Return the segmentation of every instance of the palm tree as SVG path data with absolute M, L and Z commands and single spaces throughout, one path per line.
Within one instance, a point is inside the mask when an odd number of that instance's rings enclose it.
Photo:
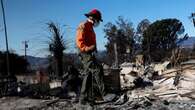
M 51 52 L 54 59 L 55 70 L 55 74 L 59 77 L 61 77 L 63 74 L 63 52 L 66 48 L 66 47 L 65 43 L 63 39 L 63 35 L 61 33 L 60 29 L 55 23 L 51 22 L 47 23 L 49 31 L 50 31 L 50 36 L 49 47 L 49 51 Z

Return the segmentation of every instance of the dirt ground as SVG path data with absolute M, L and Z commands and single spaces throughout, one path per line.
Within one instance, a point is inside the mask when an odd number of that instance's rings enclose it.
M 80 107 L 78 103 L 73 103 L 71 100 L 59 99 L 46 100 L 36 99 L 23 98 L 15 97 L 4 97 L 0 99 L 0 110 L 78 110 L 76 109 L 81 110 L 83 107 L 83 110 L 92 110 L 92 107 L 88 105 L 81 107 Z M 96 110 L 195 110 L 195 101 L 181 101 L 173 102 L 175 101 L 170 102 L 157 100 L 150 100 L 152 101 L 140 99 L 134 100 L 129 99 L 128 101 L 117 105 L 116 103 L 112 102 L 104 104 L 96 105 L 93 108 Z

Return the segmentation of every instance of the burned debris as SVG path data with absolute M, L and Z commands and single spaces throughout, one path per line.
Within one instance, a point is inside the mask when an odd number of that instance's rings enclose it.
M 107 89 L 110 93 L 115 94 L 115 96 L 109 95 L 107 97 L 108 101 L 101 102 L 93 107 L 101 110 L 108 109 L 120 110 L 127 109 L 136 109 L 140 110 L 151 109 L 149 110 L 162 109 L 185 109 L 187 108 L 192 109 L 195 105 L 193 101 L 194 97 L 194 78 L 195 68 L 194 64 L 192 59 L 192 61 L 183 62 L 179 67 L 169 67 L 170 62 L 165 61 L 164 63 L 152 64 L 146 67 L 142 66 L 136 66 L 136 64 L 130 63 L 124 63 L 120 65 L 121 69 L 114 70 L 109 67 L 103 66 L 106 68 L 104 78 L 112 82 L 105 82 Z M 24 100 L 30 100 L 40 102 L 33 105 L 32 102 L 25 102 L 33 106 L 29 108 L 31 108 L 44 110 L 47 109 L 58 109 L 66 107 L 71 107 L 68 109 L 77 109 L 78 100 L 76 101 L 79 95 L 79 83 L 74 85 L 75 81 L 81 81 L 81 75 L 75 68 L 70 66 L 69 70 L 70 73 L 65 74 L 61 81 L 55 81 L 48 83 L 43 83 L 31 84 L 29 85 L 23 82 L 18 82 L 15 90 L 17 90 L 16 94 L 13 95 L 16 96 L 24 97 L 23 99 L 16 97 L 13 99 L 9 99 L 9 97 L 4 97 L 0 99 L 0 101 L 13 100 L 13 102 L 8 103 L 14 103 L 14 101 Z M 86 106 L 83 108 L 90 108 L 90 106 Z M 24 103 L 23 107 L 28 108 Z M 34 99 L 25 98 L 27 97 L 33 98 Z M 10 89 L 6 91 L 11 91 Z

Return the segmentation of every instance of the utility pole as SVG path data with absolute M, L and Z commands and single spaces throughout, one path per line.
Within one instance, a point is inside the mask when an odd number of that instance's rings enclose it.
M 10 75 L 10 67 L 9 62 L 10 64 L 9 59 L 9 53 L 8 40 L 7 29 L 6 22 L 5 13 L 4 9 L 3 0 L 1 0 L 2 13 L 3 15 L 4 28 L 5 32 L 4 30 L 5 34 L 6 46 L 6 55 L 7 69 L 7 75 Z
M 25 54 L 24 52 L 24 58 L 26 59 L 27 58 L 27 54 L 28 42 L 30 41 L 26 41 L 26 40 L 22 42 L 24 45 L 24 50 Z
M 193 20 L 194 28 L 195 26 L 195 13 L 192 13 Z
M 195 12 L 190 14 L 192 15 L 188 18 L 192 20 L 194 26 L 195 28 Z

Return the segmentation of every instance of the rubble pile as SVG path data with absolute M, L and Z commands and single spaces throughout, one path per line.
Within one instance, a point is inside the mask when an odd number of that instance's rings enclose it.
M 157 97 L 163 100 L 172 101 L 180 100 L 185 101 L 183 100 L 187 101 L 195 99 L 195 65 L 193 64 L 184 64 L 174 68 L 168 68 L 169 62 L 165 62 L 161 64 L 155 64 L 157 65 L 152 64 L 144 68 L 144 67 L 137 68 L 136 66 L 130 66 L 126 67 L 122 65 L 121 78 L 121 84 L 123 89 L 131 89 L 128 96 L 132 98 L 148 97 L 153 96 L 157 98 Z M 145 85 L 141 87 L 143 88 L 134 88 L 138 86 L 140 87 L 140 85 Z M 140 82 L 135 83 L 138 78 L 139 78 Z M 149 82 L 153 84 L 151 84 L 147 83 Z

